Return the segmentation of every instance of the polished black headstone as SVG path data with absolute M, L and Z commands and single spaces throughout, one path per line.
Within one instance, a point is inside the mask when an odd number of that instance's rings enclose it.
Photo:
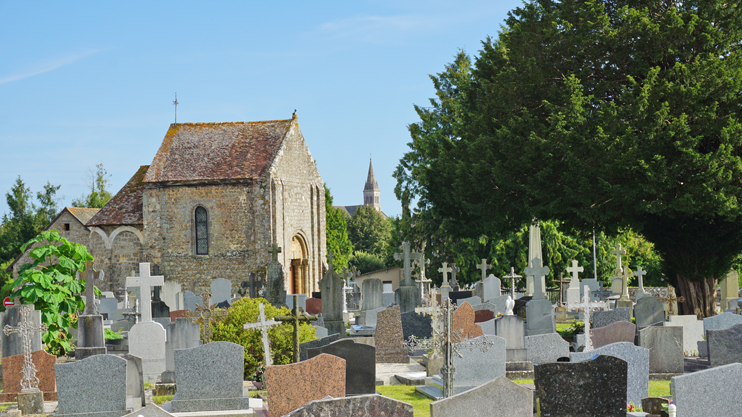
M 452 302 L 457 302 L 457 300 L 462 299 L 469 298 L 473 296 L 473 292 L 471 291 L 450 291 L 448 295 Z
M 418 338 L 428 338 L 432 337 L 432 321 L 430 315 L 423 315 L 413 311 L 409 312 L 401 313 L 401 317 L 404 340 L 408 340 L 412 334 Z
M 346 360 L 346 386 L 345 391 L 347 395 L 374 394 L 376 391 L 376 381 L 375 364 L 376 348 L 373 346 L 352 341 L 354 340 L 343 339 L 318 348 L 311 348 L 307 350 L 307 359 L 317 356 L 322 353 L 330 354 Z

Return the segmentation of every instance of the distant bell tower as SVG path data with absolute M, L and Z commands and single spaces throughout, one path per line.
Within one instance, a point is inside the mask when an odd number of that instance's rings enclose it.
M 381 212 L 380 199 L 380 190 L 377 183 L 375 179 L 373 168 L 371 160 L 370 161 L 368 174 L 363 193 L 364 195 L 364 205 L 369 205 L 374 207 L 377 211 Z

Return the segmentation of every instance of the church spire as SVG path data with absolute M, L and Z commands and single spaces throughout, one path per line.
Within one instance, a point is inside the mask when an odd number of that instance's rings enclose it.
M 370 205 L 374 207 L 377 211 L 381 211 L 380 202 L 380 190 L 374 174 L 372 162 L 370 159 L 368 174 L 363 193 L 364 195 L 364 205 Z

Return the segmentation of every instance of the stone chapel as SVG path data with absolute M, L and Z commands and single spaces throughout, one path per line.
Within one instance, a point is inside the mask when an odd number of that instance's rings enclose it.
M 139 167 L 134 175 L 106 205 L 91 217 L 73 224 L 75 230 L 82 228 L 88 235 L 84 242 L 95 258 L 95 268 L 105 270 L 105 278 L 100 290 L 117 292 L 123 289 L 126 277 L 136 273 L 139 262 L 151 262 L 154 272 L 181 284 L 184 290 L 197 291 L 208 289 L 213 278 L 225 278 L 232 281 L 234 294 L 251 273 L 260 273 L 271 260 L 270 247 L 275 243 L 283 249 L 277 258 L 283 267 L 287 294 L 309 294 L 317 290 L 326 261 L 325 207 L 323 181 L 307 147 L 295 114 L 291 119 L 253 122 L 207 123 L 183 123 L 171 124 L 151 164 Z M 54 220 L 47 228 L 62 231 Z M 17 260 L 12 267 L 15 273 L 22 263 Z

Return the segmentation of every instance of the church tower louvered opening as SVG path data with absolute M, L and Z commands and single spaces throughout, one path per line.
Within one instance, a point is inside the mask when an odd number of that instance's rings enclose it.
M 375 179 L 373 168 L 371 160 L 370 161 L 368 174 L 363 193 L 364 195 L 364 205 L 369 205 L 374 207 L 377 211 L 381 212 L 380 199 L 380 190 L 377 182 Z

